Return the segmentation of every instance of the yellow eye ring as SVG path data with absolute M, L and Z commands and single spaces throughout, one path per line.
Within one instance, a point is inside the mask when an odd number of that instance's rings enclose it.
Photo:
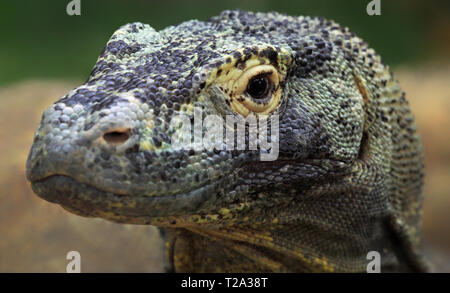
M 279 75 L 275 67 L 271 65 L 259 65 L 250 68 L 242 73 L 235 81 L 232 87 L 232 93 L 230 105 L 234 111 L 244 116 L 246 116 L 252 112 L 259 114 L 270 114 L 279 104 L 281 94 L 281 90 L 279 86 L 280 80 Z M 261 97 L 252 96 L 249 87 L 250 82 L 256 78 L 264 78 L 268 83 L 267 88 Z

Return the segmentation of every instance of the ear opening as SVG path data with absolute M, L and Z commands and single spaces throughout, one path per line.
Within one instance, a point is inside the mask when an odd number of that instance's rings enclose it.
M 364 131 L 361 139 L 359 151 L 358 155 L 358 159 L 360 160 L 364 160 L 368 157 L 369 149 L 369 137 L 366 131 Z
M 354 73 L 353 75 L 356 86 L 361 95 L 363 99 L 363 107 L 366 111 L 369 101 L 370 101 L 370 95 L 368 90 L 366 86 L 366 82 L 365 80 Z M 366 125 L 367 121 L 365 121 L 364 129 L 361 140 L 360 145 L 358 156 L 359 161 L 360 160 L 366 160 L 369 152 L 369 136 L 367 132 L 368 125 Z

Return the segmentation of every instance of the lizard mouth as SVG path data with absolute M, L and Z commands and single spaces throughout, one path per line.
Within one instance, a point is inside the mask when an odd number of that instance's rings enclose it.
M 221 195 L 217 190 L 222 190 L 228 183 L 227 177 L 185 193 L 163 196 L 154 196 L 117 194 L 112 192 L 105 191 L 93 186 L 80 182 L 69 176 L 63 175 L 52 175 L 35 181 L 31 184 L 33 191 L 40 197 L 50 202 L 59 204 L 65 209 L 80 216 L 89 217 L 99 217 L 109 219 L 117 222 L 132 223 L 148 223 L 150 219 L 155 217 L 176 216 L 186 215 L 199 210 L 205 207 L 213 205 Z

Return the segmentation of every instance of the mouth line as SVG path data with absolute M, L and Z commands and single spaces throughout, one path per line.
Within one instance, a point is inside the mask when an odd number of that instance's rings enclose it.
M 224 192 L 215 192 L 228 184 L 227 176 L 209 184 L 206 184 L 188 192 L 178 194 L 159 196 L 143 196 L 124 194 L 119 194 L 103 190 L 91 185 L 80 182 L 69 176 L 57 174 L 53 174 L 32 182 L 31 185 L 34 192 L 40 197 L 50 202 L 58 204 L 65 208 L 82 216 L 93 217 L 100 217 L 107 213 L 119 216 L 130 217 L 148 217 L 183 216 L 203 208 L 209 207 L 214 205 L 218 198 L 222 196 Z
M 80 181 L 71 176 L 63 174 L 53 173 L 55 174 L 48 175 L 35 180 L 31 180 L 30 179 L 32 187 L 34 185 L 49 184 L 47 183 L 50 182 L 57 180 L 59 181 L 63 180 L 72 181 L 73 183 L 74 184 L 83 186 L 85 188 L 89 189 L 93 189 L 100 193 L 107 193 L 113 195 L 117 197 L 124 197 L 131 196 L 131 195 L 124 193 L 120 193 L 108 191 L 100 188 L 94 185 Z

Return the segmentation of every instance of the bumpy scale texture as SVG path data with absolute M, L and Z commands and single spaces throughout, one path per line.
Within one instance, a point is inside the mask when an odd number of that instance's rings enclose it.
M 421 220 L 423 169 L 422 147 L 404 93 L 388 68 L 367 44 L 348 30 L 331 21 L 321 18 L 293 17 L 275 13 L 254 13 L 238 11 L 227 11 L 204 22 L 193 20 L 156 32 L 150 25 L 138 23 L 124 25 L 114 33 L 101 54 L 88 80 L 44 111 L 27 163 L 27 176 L 39 196 L 81 216 L 98 217 L 121 223 L 149 224 L 165 228 L 167 236 L 168 269 L 180 272 L 355 272 L 366 271 L 368 251 L 381 253 L 381 271 L 427 271 L 427 266 L 421 256 Z M 260 152 L 271 150 L 202 149 L 174 148 L 170 139 L 180 126 L 171 122 L 172 117 L 182 114 L 195 121 L 195 111 L 202 118 L 212 114 L 220 116 L 257 117 L 279 115 L 279 155 L 275 161 L 260 161 Z M 252 98 L 246 87 L 251 72 L 260 68 L 274 85 L 263 100 Z M 209 131 L 204 124 L 199 133 Z

